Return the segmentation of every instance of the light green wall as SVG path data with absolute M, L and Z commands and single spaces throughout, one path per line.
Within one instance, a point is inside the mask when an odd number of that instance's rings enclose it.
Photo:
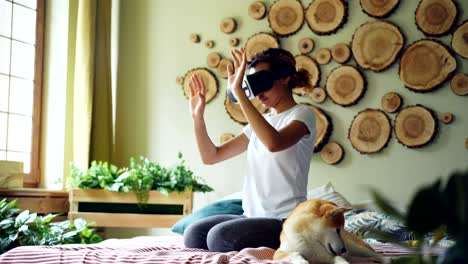
M 227 57 L 231 48 L 228 41 L 231 36 L 220 32 L 219 23 L 223 17 L 234 17 L 238 23 L 238 29 L 232 36 L 240 37 L 242 46 L 252 33 L 269 30 L 267 18 L 257 22 L 247 15 L 247 8 L 252 0 L 198 0 L 141 0 L 137 1 L 121 0 L 120 7 L 119 55 L 117 88 L 116 161 L 120 165 L 127 164 L 130 156 L 146 155 L 151 159 L 168 165 L 176 162 L 177 151 L 182 151 L 190 167 L 199 175 L 205 178 L 216 189 L 214 193 L 196 196 L 195 204 L 196 208 L 230 193 L 241 190 L 245 165 L 245 154 L 217 165 L 206 166 L 201 163 L 196 145 L 188 104 L 180 86 L 175 83 L 175 78 L 196 67 L 206 67 L 206 55 L 214 50 Z M 464 147 L 464 141 L 468 134 L 467 97 L 460 97 L 452 93 L 447 82 L 441 89 L 429 94 L 417 94 L 403 87 L 398 77 L 398 62 L 389 69 L 378 74 L 365 70 L 368 86 L 365 96 L 356 106 L 345 108 L 335 105 L 329 100 L 320 106 L 332 117 L 334 129 L 331 139 L 342 144 L 346 152 L 345 159 L 337 166 L 325 165 L 316 154 L 312 160 L 309 181 L 310 188 L 331 181 L 341 193 L 352 202 L 356 202 L 369 199 L 369 193 L 364 186 L 369 185 L 379 189 L 399 204 L 405 204 L 416 187 L 447 174 L 457 168 L 465 168 L 468 163 L 468 151 Z M 380 153 L 363 156 L 353 149 L 346 136 L 352 118 L 361 110 L 368 108 L 380 108 L 380 98 L 389 91 L 399 92 L 404 100 L 404 105 L 423 104 L 432 108 L 438 113 L 451 112 L 457 117 L 452 125 L 440 125 L 440 133 L 433 144 L 420 149 L 408 149 L 399 144 L 393 135 L 388 147 Z M 297 42 L 304 37 L 312 37 L 317 45 L 311 55 L 314 56 L 318 48 L 329 47 L 341 42 L 349 43 L 356 28 L 364 22 L 374 20 L 361 11 L 358 0 L 350 0 L 348 23 L 337 34 L 320 37 L 312 33 L 306 24 L 297 34 L 281 40 L 281 46 L 298 55 Z M 225 80 L 220 79 L 220 92 L 206 108 L 206 122 L 210 135 L 216 143 L 223 132 L 241 133 L 242 126 L 232 121 L 224 109 Z M 414 13 L 418 0 L 402 0 L 398 9 L 388 20 L 400 26 L 406 38 L 406 45 L 424 37 L 414 24 Z M 339 64 L 332 62 L 322 68 L 322 87 L 327 74 Z M 467 19 L 468 1 L 457 1 L 459 7 L 465 11 L 461 13 L 461 20 Z M 457 56 L 460 71 L 468 73 L 468 61 Z M 199 33 L 203 43 L 193 44 L 188 38 L 191 33 Z M 209 38 L 217 43 L 212 50 L 204 47 L 203 42 Z M 440 39 L 446 44 L 450 44 L 450 35 Z M 307 98 L 297 98 L 302 102 L 308 102 Z M 273 1 L 265 1 L 269 7 Z M 303 1 L 305 7 L 311 2 Z

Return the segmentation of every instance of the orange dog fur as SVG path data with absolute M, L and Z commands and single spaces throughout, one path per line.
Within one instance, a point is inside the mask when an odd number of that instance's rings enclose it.
M 377 253 L 367 244 L 359 238 L 352 234 L 344 230 L 344 212 L 351 209 L 338 206 L 332 202 L 323 200 L 307 200 L 299 205 L 293 210 L 284 223 L 280 238 L 281 244 L 274 256 L 274 260 L 286 260 L 298 264 L 313 262 L 314 263 L 346 263 L 367 260 L 365 261 L 383 262 L 381 256 Z

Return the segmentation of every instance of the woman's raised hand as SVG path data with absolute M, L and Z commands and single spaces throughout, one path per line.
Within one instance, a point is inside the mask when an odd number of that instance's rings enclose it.
M 205 96 L 206 88 L 204 83 L 200 76 L 199 77 L 196 73 L 190 77 L 192 78 L 191 79 L 189 84 L 190 92 L 190 107 L 191 113 L 193 118 L 203 118 L 206 102 Z
M 244 76 L 246 68 L 247 63 L 245 50 L 242 48 L 238 49 L 231 50 L 231 54 L 234 64 L 234 70 L 230 64 L 229 64 L 227 68 L 228 78 L 228 89 L 232 89 L 231 90 L 238 99 L 238 93 L 241 92 L 243 93 L 242 86 Z

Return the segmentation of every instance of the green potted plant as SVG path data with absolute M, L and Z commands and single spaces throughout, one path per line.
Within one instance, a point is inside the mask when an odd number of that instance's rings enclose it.
M 90 168 L 84 173 L 73 165 L 70 187 L 79 187 L 70 189 L 70 204 L 69 219 L 82 218 L 95 222 L 97 226 L 108 227 L 169 227 L 179 220 L 192 212 L 193 198 L 193 192 L 208 192 L 214 190 L 200 178 L 196 176 L 186 165 L 181 153 L 178 154 L 179 163 L 174 166 L 166 167 L 151 161 L 145 157 L 141 157 L 139 163 L 132 157 L 127 168 L 119 168 L 106 162 L 93 161 Z
M 131 191 L 135 193 L 140 206 L 144 205 L 148 199 L 148 194 L 150 190 L 155 190 L 165 194 L 176 192 L 180 193 L 189 190 L 196 192 L 209 192 L 214 190 L 200 177 L 196 176 L 186 165 L 182 155 L 179 151 L 178 157 L 180 163 L 171 167 L 164 167 L 159 164 L 155 163 L 144 157 L 140 157 L 140 162 L 137 162 L 132 156 L 128 168 L 119 168 L 106 162 L 98 161 L 93 161 L 89 169 L 84 173 L 72 164 L 70 187 L 76 187 L 84 189 L 105 189 L 116 192 L 127 192 Z

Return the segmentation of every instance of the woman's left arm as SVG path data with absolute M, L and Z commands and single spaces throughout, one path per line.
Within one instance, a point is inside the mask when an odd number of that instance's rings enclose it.
M 274 152 L 281 151 L 290 147 L 295 144 L 304 136 L 310 133 L 309 129 L 307 127 L 303 122 L 295 120 L 292 121 L 287 125 L 278 131 L 265 120 L 265 119 L 258 111 L 244 93 L 239 96 L 235 95 L 239 102 L 242 110 L 249 124 L 260 140 L 270 152 Z
M 237 49 L 231 52 L 234 62 L 234 73 L 232 67 L 228 66 L 228 76 L 229 84 L 233 91 L 234 95 L 238 101 L 243 112 L 249 124 L 260 140 L 266 147 L 269 151 L 274 152 L 280 151 L 288 148 L 296 143 L 304 136 L 310 133 L 310 132 L 306 125 L 302 122 L 294 120 L 278 131 L 266 121 L 264 117 L 259 112 L 248 98 L 242 88 L 242 83 L 246 66 L 246 55 L 244 49 Z

